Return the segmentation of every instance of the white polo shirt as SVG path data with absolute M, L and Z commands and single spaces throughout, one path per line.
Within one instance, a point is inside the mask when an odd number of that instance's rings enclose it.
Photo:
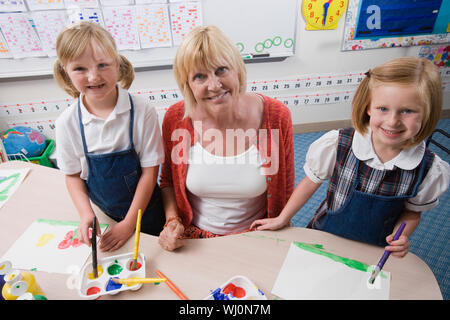
M 124 150 L 130 147 L 129 135 L 130 115 L 131 104 L 129 100 L 128 91 L 118 86 L 118 98 L 116 106 L 107 119 L 102 119 L 89 113 L 80 97 L 80 105 L 88 153 L 101 154 Z M 164 160 L 164 153 L 158 117 L 155 109 L 145 97 L 132 94 L 134 113 L 133 135 L 134 147 L 140 160 L 141 167 L 150 167 L 160 165 Z M 74 174 L 81 172 L 80 177 L 86 181 L 88 174 L 88 168 L 84 154 L 81 136 L 77 106 L 78 100 L 59 116 L 56 122 L 56 152 L 58 168 L 65 174 Z
M 425 150 L 425 142 L 408 149 L 404 149 L 394 158 L 384 163 L 380 161 L 374 150 L 371 139 L 371 131 L 369 127 L 369 132 L 363 136 L 357 131 L 355 131 L 352 143 L 352 150 L 355 156 L 361 161 L 372 168 L 379 170 L 392 170 L 396 167 L 405 170 L 411 170 L 417 167 L 422 160 Z M 339 133 L 338 129 L 328 132 L 311 144 L 306 156 L 304 170 L 307 176 L 315 183 L 321 183 L 331 178 L 335 165 Z M 434 161 L 427 174 L 420 185 L 416 197 L 408 199 L 405 205 L 407 209 L 420 212 L 430 210 L 438 205 L 438 198 L 447 190 L 450 180 L 450 171 L 449 164 L 435 155 Z

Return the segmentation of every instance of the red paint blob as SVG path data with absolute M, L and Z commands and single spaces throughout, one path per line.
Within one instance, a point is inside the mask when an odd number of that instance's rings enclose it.
M 134 271 L 140 269 L 142 265 L 140 264 L 142 263 L 137 262 L 136 268 L 134 269 L 132 268 L 133 264 L 133 260 L 131 260 L 128 266 L 128 269 L 132 271 Z
M 87 295 L 94 295 L 100 292 L 101 291 L 100 288 L 96 287 L 90 287 L 87 291 Z
M 230 283 L 221 291 L 226 294 L 232 293 L 230 294 L 237 298 L 243 298 L 246 294 L 246 292 L 244 288 L 235 286 L 234 284 Z

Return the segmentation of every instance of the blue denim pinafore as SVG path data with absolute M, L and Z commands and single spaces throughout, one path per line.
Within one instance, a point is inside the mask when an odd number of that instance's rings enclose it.
M 129 95 L 130 105 L 131 103 L 130 115 L 129 134 L 130 144 L 129 148 L 125 150 L 102 154 L 94 154 L 88 152 L 85 138 L 84 127 L 82 123 L 82 119 L 80 103 L 80 97 L 78 100 L 78 110 L 79 122 L 83 147 L 89 171 L 86 183 L 88 192 L 90 198 L 103 212 L 116 221 L 122 221 L 126 215 L 132 202 L 142 171 L 139 158 L 134 148 L 133 139 L 134 106 L 131 96 Z M 146 210 L 143 210 L 141 225 L 142 232 L 158 236 L 162 230 L 165 220 L 165 216 L 162 204 L 161 193 L 158 183 L 156 183 L 153 193 Z
M 327 210 L 323 217 L 313 225 L 313 228 L 332 233 L 353 240 L 374 244 L 380 246 L 387 246 L 385 238 L 392 233 L 396 223 L 405 206 L 405 200 L 416 196 L 420 185 L 424 176 L 426 157 L 422 160 L 417 182 L 411 194 L 402 196 L 383 196 L 365 193 L 357 190 L 359 179 L 359 175 L 357 172 L 349 195 L 342 207 L 334 211 Z M 354 170 L 358 170 L 360 163 L 358 158 Z

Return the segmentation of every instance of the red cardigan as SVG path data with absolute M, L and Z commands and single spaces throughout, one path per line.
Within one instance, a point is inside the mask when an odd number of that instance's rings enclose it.
M 262 161 L 268 161 L 265 166 L 267 189 L 267 217 L 277 217 L 286 204 L 293 191 L 295 178 L 292 121 L 289 109 L 279 101 L 263 95 L 264 109 L 262 126 L 258 136 L 257 145 Z M 186 193 L 187 162 L 190 148 L 198 139 L 198 133 L 194 133 L 194 129 L 190 118 L 184 118 L 184 100 L 171 106 L 165 114 L 162 126 L 162 132 L 165 154 L 165 161 L 162 166 L 160 181 L 160 188 L 173 187 L 178 209 L 178 213 L 186 228 L 190 225 L 193 217 L 193 212 Z M 279 140 L 276 136 L 274 129 L 278 129 Z M 260 132 L 267 132 L 267 139 L 264 139 L 265 135 Z M 270 150 L 275 149 L 273 156 Z M 273 143 L 264 143 L 271 140 Z M 276 153 L 278 148 L 278 158 Z

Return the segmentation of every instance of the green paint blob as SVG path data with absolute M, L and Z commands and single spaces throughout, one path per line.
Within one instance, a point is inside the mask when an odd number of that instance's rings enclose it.
M 298 247 L 305 250 L 309 251 L 313 253 L 321 255 L 331 259 L 337 262 L 342 263 L 354 269 L 365 272 L 368 272 L 371 266 L 359 261 L 339 256 L 322 250 L 324 246 L 320 245 L 315 245 L 298 242 L 292 242 Z
M 107 270 L 110 275 L 116 275 L 121 273 L 123 269 L 122 266 L 119 265 L 117 260 L 115 260 L 115 264 L 113 264 L 110 266 L 109 266 Z

